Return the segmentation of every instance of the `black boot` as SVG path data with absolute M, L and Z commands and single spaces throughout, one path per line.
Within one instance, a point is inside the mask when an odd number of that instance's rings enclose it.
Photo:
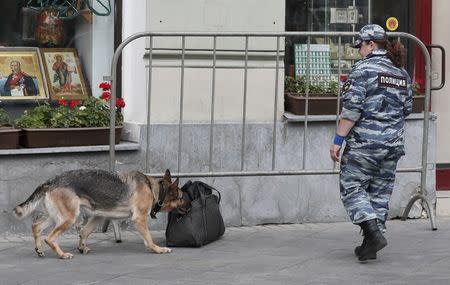
M 360 246 L 355 247 L 354 252 L 357 257 L 359 257 L 361 254 L 362 248 L 366 247 L 367 242 L 367 238 L 365 236 L 362 243 Z M 366 255 L 367 259 L 373 259 L 373 260 L 377 258 L 376 252 L 371 255 Z M 362 228 L 361 231 L 362 233 Z
M 358 257 L 359 261 L 365 261 L 371 259 L 376 259 L 376 252 L 384 248 L 387 244 L 386 240 L 380 231 L 378 227 L 376 219 L 373 219 L 368 221 L 362 222 L 360 225 L 363 231 L 364 237 L 363 242 L 361 246 L 355 248 L 355 253 Z
M 362 249 L 363 248 L 365 247 L 367 242 L 367 238 L 365 236 L 362 243 L 360 246 L 355 247 L 354 252 L 357 257 L 359 257 L 361 253 Z M 369 259 L 376 259 L 376 253 L 372 256 L 371 255 Z
M 354 252 L 357 257 L 361 254 L 361 250 L 365 245 L 367 241 L 367 238 L 364 237 L 364 239 L 361 245 L 356 247 L 355 246 Z M 375 253 L 371 256 L 369 256 L 369 259 L 376 259 L 376 253 Z M 386 227 L 384 222 L 382 222 L 381 226 L 385 229 Z M 380 232 L 382 233 L 384 232 L 380 229 Z M 363 231 L 361 227 L 361 229 L 361 234 Z M 377 224 L 379 221 L 378 219 Z M 380 226 L 378 227 L 380 228 Z

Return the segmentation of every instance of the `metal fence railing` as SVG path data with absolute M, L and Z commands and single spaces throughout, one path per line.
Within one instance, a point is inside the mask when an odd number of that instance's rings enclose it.
M 280 62 L 285 47 L 281 45 L 281 41 L 287 37 L 306 38 L 307 49 L 310 49 L 311 38 L 316 37 L 335 38 L 338 43 L 338 76 L 341 72 L 341 47 L 342 37 L 354 37 L 358 34 L 351 32 L 293 32 L 271 33 L 184 33 L 154 32 L 141 32 L 133 35 L 124 40 L 115 51 L 111 66 L 111 75 L 103 78 L 111 81 L 111 109 L 115 101 L 117 92 L 117 64 L 124 48 L 130 43 L 139 38 L 149 38 L 148 59 L 149 64 L 148 73 L 147 139 L 146 148 L 146 166 L 150 158 L 149 152 L 150 120 L 150 109 L 152 102 L 152 70 L 156 65 L 153 58 L 155 49 L 154 42 L 155 38 L 177 37 L 181 39 L 181 53 L 180 64 L 170 66 L 180 68 L 181 83 L 180 90 L 178 161 L 178 173 L 172 173 L 177 177 L 221 177 L 244 176 L 266 176 L 339 174 L 339 171 L 335 165 L 328 169 L 305 169 L 305 162 L 308 152 L 307 144 L 309 115 L 308 114 L 308 104 L 309 92 L 307 87 L 304 123 L 302 168 L 295 170 L 278 170 L 275 165 L 276 157 L 275 146 L 277 142 L 276 126 L 280 119 L 277 115 L 280 82 L 279 77 L 281 71 Z M 209 172 L 191 172 L 181 171 L 180 164 L 181 159 L 183 120 L 184 81 L 184 69 L 189 68 L 205 68 L 205 66 L 198 66 L 186 63 L 185 56 L 189 51 L 186 47 L 186 39 L 191 37 L 212 39 L 214 47 L 207 49 L 212 57 L 211 65 L 207 66 L 212 72 L 211 82 L 212 89 L 209 149 Z M 275 66 L 265 68 L 273 68 L 275 85 L 273 105 L 272 158 L 272 169 L 263 171 L 250 171 L 244 170 L 246 120 L 247 88 L 248 70 L 253 67 L 249 64 L 249 54 L 259 51 L 249 50 L 249 41 L 253 38 L 274 39 L 276 47 L 274 54 Z M 244 70 L 244 85 L 242 106 L 243 110 L 242 125 L 241 158 L 241 168 L 237 171 L 215 171 L 211 165 L 213 154 L 213 135 L 215 121 L 214 116 L 216 70 L 222 68 L 238 68 Z M 434 212 L 426 196 L 428 133 L 430 116 L 429 112 L 430 106 L 431 62 L 427 47 L 415 36 L 407 33 L 395 32 L 387 36 L 410 40 L 418 46 L 424 55 L 426 75 L 425 92 L 425 101 L 423 127 L 421 163 L 417 167 L 399 168 L 397 172 L 415 172 L 421 174 L 420 187 L 417 192 L 410 200 L 403 214 L 403 220 L 407 217 L 415 201 L 420 199 L 430 218 L 432 230 L 436 229 Z M 245 44 L 245 48 L 241 52 L 243 56 L 243 64 L 223 66 L 217 63 L 217 39 L 223 38 L 241 38 Z M 110 151 L 110 160 L 109 167 L 111 171 L 115 171 L 115 112 L 111 112 Z M 162 173 L 148 173 L 154 176 L 162 176 Z M 337 116 L 339 112 L 339 105 L 336 111 Z M 336 115 L 336 125 L 339 119 Z

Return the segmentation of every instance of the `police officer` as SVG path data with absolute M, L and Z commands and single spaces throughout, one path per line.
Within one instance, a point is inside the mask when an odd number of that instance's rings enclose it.
M 360 226 L 364 235 L 364 239 L 361 245 L 355 248 L 355 253 L 360 261 L 376 259 L 376 252 L 387 246 L 387 241 L 383 235 L 389 207 L 389 202 L 394 184 L 397 163 L 400 157 L 404 155 L 404 131 L 405 117 L 412 112 L 412 94 L 410 77 L 404 68 L 406 51 L 399 41 L 393 42 L 389 41 L 383 28 L 375 23 L 364 26 L 360 31 L 358 37 L 351 47 L 358 48 L 362 59 L 354 65 L 342 89 L 343 106 L 336 134 L 330 149 L 331 160 L 338 161 L 342 144 L 346 142 L 341 160 L 340 179 L 340 189 L 341 199 L 352 222 Z

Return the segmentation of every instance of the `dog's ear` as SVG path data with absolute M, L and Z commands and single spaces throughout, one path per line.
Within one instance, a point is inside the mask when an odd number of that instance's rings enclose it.
M 172 184 L 173 187 L 177 189 L 178 189 L 179 182 L 179 178 L 177 178 Z
M 178 186 L 179 182 L 179 178 L 177 178 L 174 182 L 169 185 L 169 192 L 173 195 L 177 197 L 180 190 Z
M 173 182 L 171 180 L 171 174 L 169 170 L 170 169 L 166 169 L 165 174 L 163 178 L 165 180 L 169 182 L 169 183 Z

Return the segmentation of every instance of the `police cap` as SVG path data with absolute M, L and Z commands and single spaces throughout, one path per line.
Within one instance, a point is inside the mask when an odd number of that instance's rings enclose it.
M 354 48 L 358 48 L 360 47 L 362 42 L 364 41 L 375 40 L 382 40 L 386 38 L 386 33 L 384 29 L 379 25 L 375 24 L 368 24 L 361 28 L 361 29 L 358 35 L 358 38 L 352 43 L 352 47 Z

